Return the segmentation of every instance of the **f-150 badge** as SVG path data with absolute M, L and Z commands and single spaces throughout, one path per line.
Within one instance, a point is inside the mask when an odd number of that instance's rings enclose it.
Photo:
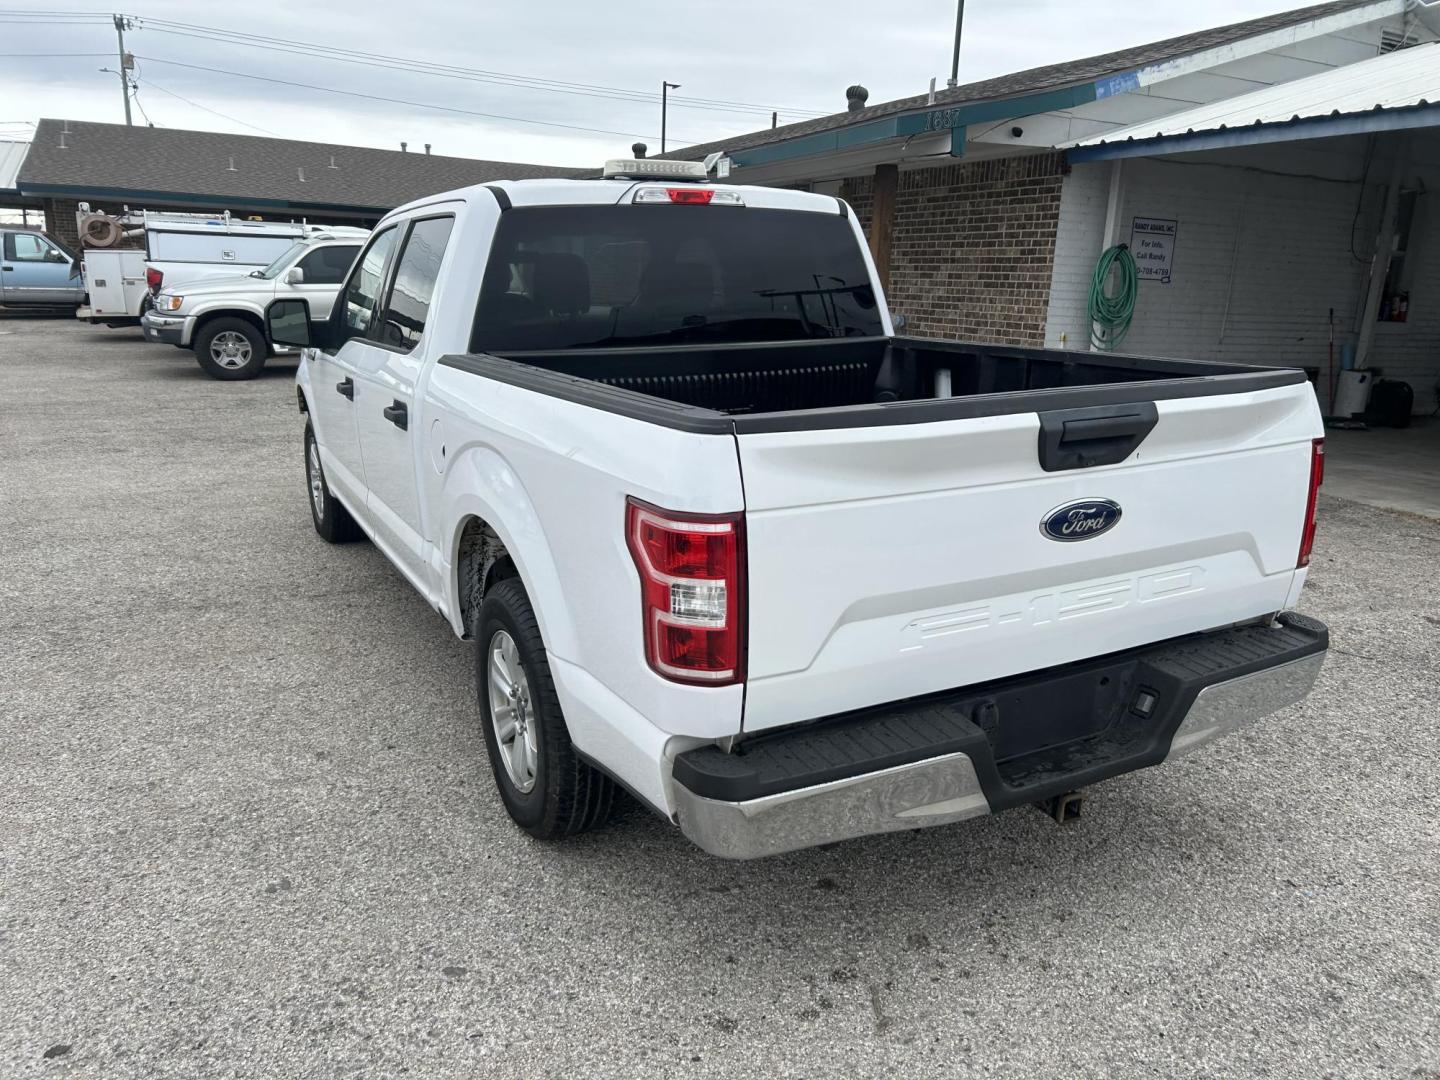
M 1050 539 L 1063 542 L 1070 542 L 1090 539 L 1108 531 L 1116 525 L 1121 517 L 1121 507 L 1114 502 L 1104 499 L 1088 499 L 1065 504 L 1049 512 L 1040 523 L 1041 532 Z

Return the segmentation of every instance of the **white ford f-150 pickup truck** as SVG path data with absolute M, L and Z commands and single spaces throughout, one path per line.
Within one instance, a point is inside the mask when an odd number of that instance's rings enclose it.
M 496 785 L 513 820 L 536 837 L 563 837 L 604 819 L 618 782 L 711 853 L 740 859 L 1039 803 L 1062 817 L 1078 788 L 1178 755 L 1307 694 L 1329 646 L 1325 627 L 1293 611 L 1307 572 L 1323 458 L 1321 414 L 1301 371 L 896 337 L 858 221 L 843 202 L 820 194 L 708 183 L 702 166 L 645 159 L 609 164 L 604 179 L 502 182 L 424 198 L 386 216 L 358 258 L 329 321 L 308 320 L 302 304 L 280 299 L 267 312 L 273 340 L 305 347 L 297 380 L 312 519 L 327 541 L 366 533 L 460 635 L 474 640 L 479 704 Z

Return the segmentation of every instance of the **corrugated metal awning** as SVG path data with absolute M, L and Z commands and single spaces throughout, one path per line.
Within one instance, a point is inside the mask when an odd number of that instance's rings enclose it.
M 17 177 L 30 146 L 30 142 L 12 141 L 0 141 L 0 191 L 15 191 L 18 187 Z
M 1146 121 L 1066 144 L 1072 160 L 1078 161 L 1168 153 L 1440 125 L 1440 42 L 1407 48 L 1322 73 Z

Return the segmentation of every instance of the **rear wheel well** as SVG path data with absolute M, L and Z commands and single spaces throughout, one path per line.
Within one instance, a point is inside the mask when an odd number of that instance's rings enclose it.
M 515 563 L 496 532 L 479 517 L 471 517 L 466 522 L 461 535 L 457 556 L 457 578 L 460 609 L 466 637 L 473 636 L 485 595 L 497 581 L 520 577 Z

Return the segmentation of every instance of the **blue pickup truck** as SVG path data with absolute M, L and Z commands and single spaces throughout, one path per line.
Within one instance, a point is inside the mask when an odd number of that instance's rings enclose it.
M 36 229 L 0 227 L 0 308 L 73 308 L 84 300 L 83 280 L 75 267 L 75 255 L 58 242 Z

